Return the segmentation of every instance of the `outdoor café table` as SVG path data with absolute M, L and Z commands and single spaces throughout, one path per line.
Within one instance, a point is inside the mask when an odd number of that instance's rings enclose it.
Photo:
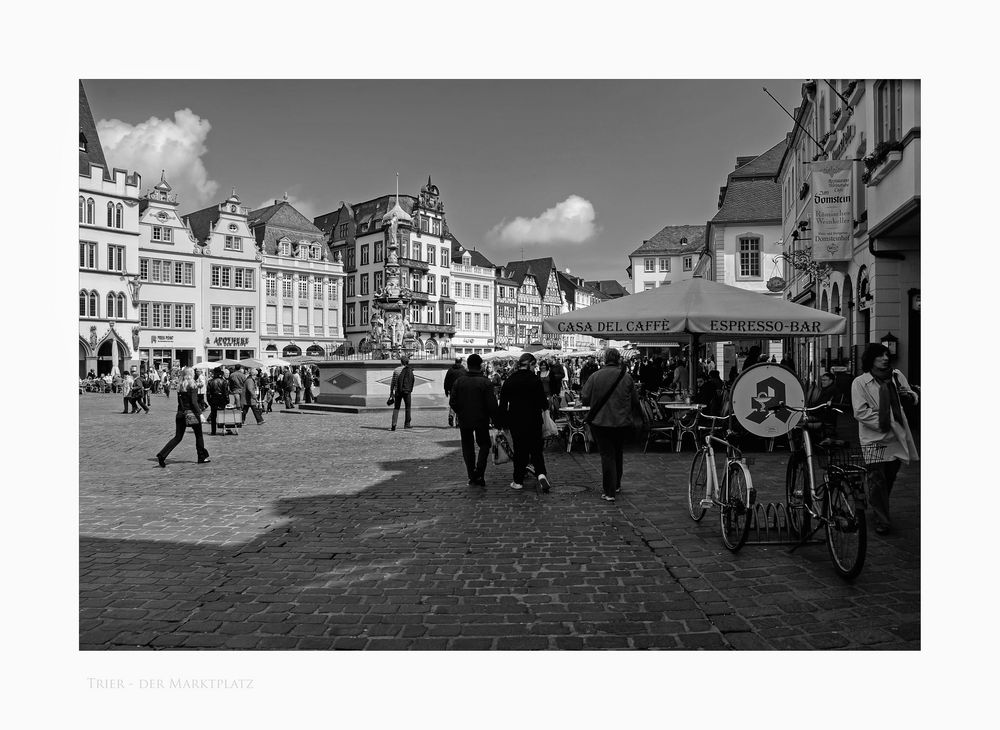
M 590 406 L 565 406 L 559 410 L 567 415 L 569 430 L 567 441 L 567 454 L 571 451 L 574 437 L 578 435 L 582 438 L 586 452 L 589 453 L 589 443 L 585 431 L 586 426 L 583 419 L 590 410 Z
M 682 421 L 683 416 L 687 413 L 694 411 L 699 411 L 704 408 L 704 404 L 677 402 L 670 402 L 658 401 L 658 405 L 662 410 L 670 412 L 674 419 L 676 428 L 676 446 L 675 451 L 680 452 L 682 444 L 682 434 L 685 432 L 690 432 L 695 435 L 696 445 L 697 447 L 696 418 L 689 426 L 685 426 Z

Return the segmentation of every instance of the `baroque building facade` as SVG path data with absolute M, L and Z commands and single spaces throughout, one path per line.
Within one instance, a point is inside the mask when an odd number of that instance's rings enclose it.
M 81 379 L 91 371 L 99 375 L 124 372 L 133 365 L 139 344 L 138 272 L 139 260 L 139 192 L 142 177 L 137 173 L 129 174 L 126 170 L 109 168 L 84 88 L 80 81 L 79 88 L 79 371 Z
M 454 355 L 480 354 L 493 350 L 496 344 L 495 323 L 495 266 L 480 251 L 467 249 L 453 238 L 452 268 L 452 297 L 455 301 L 455 322 L 456 332 L 452 339 Z

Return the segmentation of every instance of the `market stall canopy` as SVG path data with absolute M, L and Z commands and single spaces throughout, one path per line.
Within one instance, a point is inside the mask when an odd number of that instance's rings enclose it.
M 243 367 L 253 368 L 260 368 L 264 366 L 264 361 L 256 358 L 245 358 L 238 361 Z
M 603 302 L 564 314 L 542 319 L 542 332 L 552 334 L 581 334 L 610 339 L 627 339 L 635 342 L 662 341 L 665 335 L 684 333 L 699 334 L 715 339 L 772 338 L 842 334 L 846 327 L 846 319 L 838 315 L 792 303 L 773 296 L 695 277 L 690 280 Z

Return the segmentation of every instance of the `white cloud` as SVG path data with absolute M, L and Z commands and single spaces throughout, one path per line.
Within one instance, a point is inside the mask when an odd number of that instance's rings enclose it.
M 202 159 L 207 150 L 205 143 L 212 126 L 207 119 L 203 119 L 189 109 L 175 111 L 173 120 L 151 117 L 146 121 L 133 125 L 117 119 L 101 120 L 97 123 L 98 133 L 111 166 L 139 172 L 143 177 L 143 189 L 151 187 L 159 180 L 161 169 L 166 171 L 166 179 L 179 196 L 182 210 L 188 210 L 213 202 L 220 184 L 210 179 Z
M 594 207 L 589 201 L 577 195 L 570 195 L 567 199 L 531 219 L 518 217 L 508 222 L 506 220 L 489 231 L 486 237 L 497 243 L 507 245 L 542 244 L 563 242 L 574 243 L 582 243 L 592 238 L 597 232 Z

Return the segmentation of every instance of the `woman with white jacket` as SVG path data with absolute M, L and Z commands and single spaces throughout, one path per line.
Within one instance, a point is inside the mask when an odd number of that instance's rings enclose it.
M 915 461 L 919 459 L 915 443 L 902 407 L 903 402 L 918 403 L 918 396 L 900 371 L 889 367 L 889 350 L 880 343 L 870 343 L 862 356 L 863 374 L 854 379 L 851 389 L 854 416 L 858 423 L 860 444 L 884 444 L 885 450 L 881 461 L 871 465 L 872 477 L 870 495 L 870 505 L 874 514 L 876 534 L 887 534 L 890 529 L 889 496 L 902 462 Z

